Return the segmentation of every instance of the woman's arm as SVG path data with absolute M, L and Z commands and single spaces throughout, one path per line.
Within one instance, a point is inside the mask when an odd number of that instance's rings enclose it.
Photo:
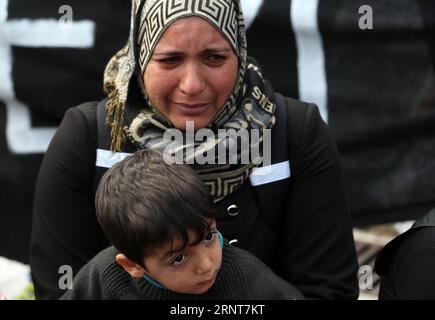
M 44 157 L 40 170 L 35 190 L 30 258 L 30 262 L 37 299 L 58 299 L 64 292 L 59 283 L 66 284 L 65 273 L 59 273 L 59 268 L 63 266 L 71 267 L 74 275 L 78 272 L 82 266 L 104 247 L 102 241 L 103 235 L 95 216 L 93 194 L 93 181 L 95 164 L 96 132 L 95 103 L 90 103 L 68 110 Z
M 290 128 L 292 183 L 289 203 L 287 211 L 283 233 L 285 248 L 283 255 L 282 273 L 285 278 L 303 292 L 307 298 L 324 299 L 357 299 L 359 291 L 357 281 L 358 267 L 352 231 L 352 227 L 345 195 L 338 152 L 335 143 L 327 126 L 321 118 L 316 106 L 310 104 L 308 107 L 296 106 L 305 109 L 305 119 L 301 130 Z M 290 118 L 292 113 L 290 109 Z

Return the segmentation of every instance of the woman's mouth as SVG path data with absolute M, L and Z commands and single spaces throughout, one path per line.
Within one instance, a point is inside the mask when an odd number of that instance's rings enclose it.
M 190 103 L 189 103 L 175 102 L 175 101 L 171 103 L 184 114 L 189 115 L 196 115 L 200 114 L 206 109 L 210 106 L 210 102 Z

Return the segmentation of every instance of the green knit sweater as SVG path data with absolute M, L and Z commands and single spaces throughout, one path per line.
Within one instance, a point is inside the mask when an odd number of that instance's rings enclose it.
M 251 254 L 246 251 L 232 246 L 225 242 L 223 249 L 222 265 L 214 285 L 206 293 L 199 295 L 176 293 L 166 289 L 159 288 L 142 278 L 134 279 L 120 266 L 115 262 L 115 257 L 118 252 L 113 246 L 102 251 L 81 269 L 74 279 L 73 289 L 67 291 L 60 299 L 69 300 L 81 299 L 92 300 L 110 300 L 117 299 L 140 300 L 268 300 L 287 300 L 304 299 L 303 295 L 294 287 L 274 274 L 272 270 Z

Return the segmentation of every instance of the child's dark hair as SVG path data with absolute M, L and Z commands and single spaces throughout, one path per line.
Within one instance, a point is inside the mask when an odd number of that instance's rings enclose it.
M 182 164 L 166 164 L 161 154 L 148 150 L 141 150 L 112 167 L 101 179 L 96 194 L 96 212 L 98 220 L 109 241 L 128 258 L 143 267 L 143 260 L 153 247 L 161 245 L 178 236 L 183 242 L 185 247 L 188 243 L 188 230 L 192 230 L 197 237 L 195 244 L 199 243 L 210 230 L 209 219 L 214 218 L 215 214 L 212 205 L 212 198 L 208 190 L 199 177 L 189 166 Z

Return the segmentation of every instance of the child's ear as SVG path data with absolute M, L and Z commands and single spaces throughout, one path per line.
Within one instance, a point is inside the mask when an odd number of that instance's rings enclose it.
M 145 274 L 145 270 L 140 266 L 136 263 L 127 258 L 124 254 L 117 254 L 116 256 L 116 260 L 118 264 L 122 266 L 124 270 L 130 274 L 133 278 L 142 278 Z

